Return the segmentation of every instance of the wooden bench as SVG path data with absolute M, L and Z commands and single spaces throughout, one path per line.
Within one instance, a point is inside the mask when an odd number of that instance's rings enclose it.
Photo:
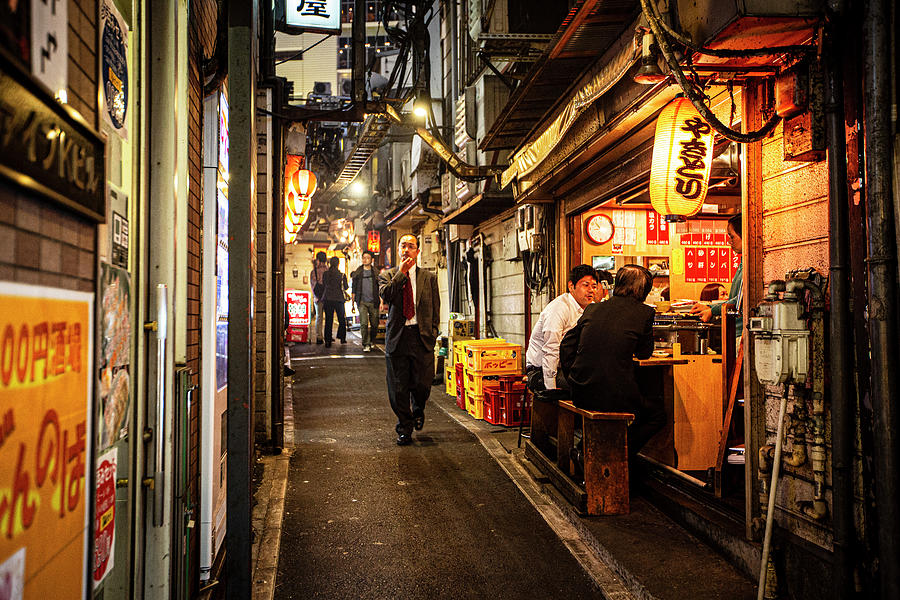
M 598 515 L 627 514 L 629 510 L 629 483 L 627 437 L 627 425 L 634 420 L 634 415 L 629 413 L 610 413 L 585 410 L 577 407 L 570 401 L 559 401 L 558 406 L 557 451 L 557 467 L 570 477 L 574 477 L 574 466 L 570 457 L 570 450 L 574 445 L 575 416 L 582 416 L 584 469 L 587 515 Z

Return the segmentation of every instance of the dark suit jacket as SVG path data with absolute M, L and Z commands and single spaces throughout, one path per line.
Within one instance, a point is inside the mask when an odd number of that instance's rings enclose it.
M 652 326 L 655 314 L 654 309 L 631 297 L 612 296 L 607 301 L 589 305 L 576 325 L 564 337 L 560 346 L 560 365 L 571 386 L 573 402 L 579 407 L 610 412 L 635 412 L 641 401 L 641 395 L 635 378 L 633 357 L 644 359 L 651 356 L 653 349 Z
M 421 338 L 427 348 L 432 349 L 439 332 L 440 314 L 440 299 L 436 274 L 416 266 L 416 317 Z M 379 275 L 379 296 L 389 307 L 385 336 L 385 353 L 390 354 L 396 350 L 406 320 L 403 314 L 403 288 L 409 277 L 397 268 L 392 268 Z

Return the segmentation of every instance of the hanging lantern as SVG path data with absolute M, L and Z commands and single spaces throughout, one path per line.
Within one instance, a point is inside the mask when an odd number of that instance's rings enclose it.
M 300 226 L 294 222 L 292 215 L 289 213 L 285 215 L 284 224 L 285 232 L 290 233 L 299 233 Z
M 291 215 L 293 225 L 296 225 L 296 232 L 304 225 L 307 219 L 311 203 L 311 196 L 316 190 L 317 184 L 315 175 L 311 171 L 303 169 L 304 157 L 297 155 L 288 155 L 285 168 L 284 181 L 284 188 L 285 210 L 286 215 Z
M 285 232 L 284 237 L 284 243 L 287 244 L 293 244 L 297 237 L 297 233 L 291 233 Z
M 669 221 L 675 221 L 697 214 L 700 210 L 707 194 L 713 154 L 714 131 L 701 117 L 688 98 L 676 98 L 663 109 L 657 121 L 654 143 L 649 190 L 652 207 Z
M 313 196 L 317 189 L 317 181 L 316 177 L 311 171 L 304 169 L 299 169 L 293 175 L 293 184 L 296 191 L 302 196 L 309 198 Z

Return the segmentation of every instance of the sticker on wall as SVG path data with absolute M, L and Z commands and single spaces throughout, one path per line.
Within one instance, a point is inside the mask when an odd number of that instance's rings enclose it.
M 126 119 L 129 99 L 129 84 L 127 58 L 127 26 L 113 4 L 107 0 L 101 7 L 102 32 L 101 37 L 101 73 L 102 77 L 101 110 L 105 120 L 123 139 L 127 139 Z
M 130 370 L 132 322 L 130 308 L 131 301 L 130 276 L 127 271 L 101 262 L 101 303 L 100 370 L 99 393 L 100 399 L 99 440 L 99 448 L 106 448 L 127 435 L 130 409 Z
M 677 247 L 672 249 L 670 260 L 670 275 L 682 275 L 684 272 L 685 264 L 684 249 Z
M 115 512 L 117 457 L 117 448 L 113 448 L 97 458 L 95 515 L 94 520 L 94 558 L 93 585 L 97 588 L 114 566 L 115 542 Z

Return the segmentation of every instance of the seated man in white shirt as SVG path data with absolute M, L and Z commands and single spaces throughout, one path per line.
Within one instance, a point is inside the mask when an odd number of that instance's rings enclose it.
M 559 357 L 559 345 L 565 333 L 575 325 L 582 314 L 585 307 L 593 301 L 597 293 L 600 277 L 594 268 L 584 263 L 575 267 L 570 271 L 567 284 L 568 292 L 561 295 L 550 302 L 541 313 L 531 335 L 526 355 L 526 370 L 529 388 L 534 392 L 557 388 L 556 379 Z

